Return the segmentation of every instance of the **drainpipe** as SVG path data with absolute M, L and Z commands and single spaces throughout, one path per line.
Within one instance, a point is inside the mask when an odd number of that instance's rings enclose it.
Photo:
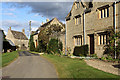
M 87 44 L 86 43 L 85 34 L 86 34 L 85 29 L 85 18 L 86 6 L 83 14 L 83 31 L 84 41 L 83 45 Z M 79 4 L 81 1 L 82 0 L 79 0 Z
M 115 0 L 114 7 L 114 23 L 115 33 L 116 35 L 116 2 Z M 115 50 L 116 48 L 116 39 L 115 41 Z M 116 49 L 115 51 L 115 60 L 116 58 Z
M 86 10 L 85 8 L 83 15 L 83 27 L 84 39 L 84 46 L 86 44 L 85 35 L 86 34 L 85 31 L 85 10 Z

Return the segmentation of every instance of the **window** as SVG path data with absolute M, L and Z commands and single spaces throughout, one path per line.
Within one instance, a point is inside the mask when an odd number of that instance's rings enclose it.
M 77 36 L 75 37 L 74 38 L 74 42 L 75 46 L 81 46 L 82 44 L 82 36 Z
M 80 7 L 80 6 L 79 2 L 76 2 L 75 5 L 75 9 L 81 8 Z
M 99 18 L 101 19 L 102 18 L 109 17 L 109 7 L 105 8 L 99 9 Z
M 81 24 L 81 17 L 76 17 L 75 20 L 75 25 L 77 25 Z
M 109 35 L 107 34 L 99 34 L 98 39 L 98 45 L 103 45 L 108 44 L 108 39 Z

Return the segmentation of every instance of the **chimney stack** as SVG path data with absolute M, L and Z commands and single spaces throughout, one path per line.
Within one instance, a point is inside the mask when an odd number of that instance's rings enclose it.
M 49 22 L 49 19 L 46 19 L 46 22 Z
M 25 30 L 23 29 L 22 30 L 22 31 L 25 35 Z
M 11 27 L 9 27 L 9 30 L 11 30 Z
M 42 21 L 42 26 L 44 24 Z

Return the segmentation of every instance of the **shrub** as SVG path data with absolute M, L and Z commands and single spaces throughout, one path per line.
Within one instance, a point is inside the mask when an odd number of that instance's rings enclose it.
M 48 44 L 47 49 L 48 54 L 57 54 L 55 53 L 61 54 L 62 49 L 63 47 L 62 42 L 61 42 L 57 39 L 51 39 Z
M 92 54 L 89 56 L 97 58 L 97 55 L 96 54 Z
M 101 60 L 107 60 L 106 57 L 102 57 Z
M 33 40 L 33 35 L 30 35 L 29 45 L 30 49 L 30 51 L 34 51 L 35 50 L 35 46 Z
M 76 46 L 74 49 L 73 55 L 78 56 L 87 56 L 88 52 L 88 45 L 85 45 L 81 46 Z
M 113 60 L 114 59 L 110 56 L 105 57 L 109 60 Z
M 51 39 L 48 44 L 47 50 L 48 52 L 48 54 L 53 54 L 58 53 L 58 40 L 54 39 Z

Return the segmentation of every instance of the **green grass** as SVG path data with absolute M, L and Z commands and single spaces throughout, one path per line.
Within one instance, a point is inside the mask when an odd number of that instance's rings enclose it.
M 61 78 L 120 78 L 120 76 L 115 75 L 108 73 L 102 71 L 89 66 L 84 62 L 84 60 L 77 59 L 73 59 L 64 57 L 61 57 L 53 55 L 48 55 L 44 54 L 43 57 L 47 59 L 48 59 L 48 61 L 52 62 L 55 66 L 58 73 L 58 76 Z
M 6 66 L 16 59 L 19 55 L 18 56 L 18 51 L 14 51 L 14 52 L 3 53 L 2 56 L 2 67 Z

